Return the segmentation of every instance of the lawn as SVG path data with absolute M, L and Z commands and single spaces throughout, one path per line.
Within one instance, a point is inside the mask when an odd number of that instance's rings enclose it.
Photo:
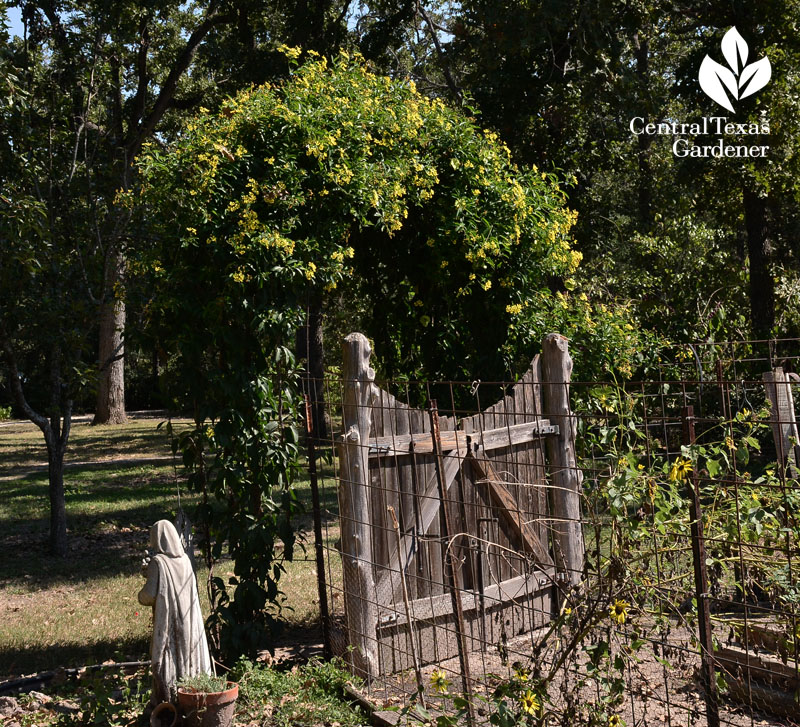
M 46 457 L 41 433 L 29 422 L 0 423 L 0 549 L 4 554 L 0 566 L 0 679 L 59 667 L 71 667 L 113 660 L 137 660 L 146 657 L 150 631 L 150 610 L 139 606 L 136 596 L 143 583 L 139 568 L 148 540 L 148 527 L 159 518 L 175 518 L 180 503 L 190 515 L 197 496 L 186 491 L 179 460 L 173 458 L 159 417 L 134 416 L 124 426 L 91 426 L 87 418 L 74 422 L 64 471 L 70 552 L 68 558 L 58 561 L 47 554 L 48 516 Z M 306 554 L 299 550 L 295 562 L 288 564 L 283 583 L 287 596 L 283 613 L 290 625 L 308 624 L 318 618 L 313 548 L 309 542 Z M 198 571 L 202 604 L 207 614 L 204 567 Z M 308 481 L 298 482 L 299 497 L 310 503 Z M 311 528 L 310 512 L 299 519 L 298 526 L 307 534 Z M 335 513 L 335 493 L 328 492 L 323 507 Z M 231 566 L 223 561 L 216 571 L 225 576 Z M 338 528 L 329 528 L 330 539 L 338 537 Z M 173 420 L 177 428 L 190 424 L 185 420 Z

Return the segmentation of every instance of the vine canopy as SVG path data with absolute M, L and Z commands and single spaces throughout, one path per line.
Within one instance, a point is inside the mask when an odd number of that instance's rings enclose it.
M 380 339 L 391 320 L 392 335 L 376 347 L 387 354 L 386 373 L 450 377 L 505 372 L 528 304 L 555 278 L 569 278 L 582 256 L 571 248 L 568 233 L 575 220 L 553 173 L 518 168 L 494 132 L 481 130 L 474 119 L 418 92 L 412 83 L 371 74 L 361 58 L 341 53 L 331 63 L 317 56 L 298 66 L 299 50 L 284 48 L 294 67 L 286 82 L 248 89 L 190 122 L 183 137 L 168 148 L 151 143 L 139 158 L 145 204 L 161 224 L 163 239 L 152 264 L 158 288 L 172 293 L 157 303 L 163 311 L 179 309 L 201 329 L 211 330 L 243 315 L 260 319 L 259 328 L 294 325 L 297 312 L 309 295 L 338 300 L 367 311 L 366 333 Z M 202 296 L 187 295 L 187 285 Z

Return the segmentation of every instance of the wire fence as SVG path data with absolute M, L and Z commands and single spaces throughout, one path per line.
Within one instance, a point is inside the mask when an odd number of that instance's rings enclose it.
M 372 702 L 405 710 L 406 718 L 424 723 L 438 718 L 466 724 L 709 725 L 800 724 L 800 583 L 796 578 L 800 555 L 800 457 L 794 403 L 800 393 L 798 340 L 704 344 L 665 350 L 651 380 L 632 383 L 570 381 L 571 363 L 564 338 L 550 336 L 520 382 L 373 382 L 367 340 L 355 333 L 346 339 L 343 376 L 307 382 L 309 421 L 316 419 L 317 436 L 309 437 L 317 562 L 326 650 L 347 660 Z

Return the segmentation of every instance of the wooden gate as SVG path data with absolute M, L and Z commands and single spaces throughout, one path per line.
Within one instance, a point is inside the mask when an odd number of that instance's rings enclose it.
M 347 642 L 354 647 L 350 656 L 355 671 L 368 678 L 448 659 L 462 650 L 485 649 L 548 623 L 557 601 L 557 589 L 577 583 L 581 579 L 584 555 L 579 498 L 581 476 L 574 457 L 575 424 L 568 405 L 570 360 L 565 338 L 553 333 L 544 340 L 542 357 L 536 356 L 526 374 L 503 399 L 482 412 L 467 417 L 440 416 L 434 411 L 411 408 L 374 384 L 374 373 L 369 367 L 370 346 L 364 335 L 350 334 L 344 341 L 343 437 L 339 446 L 340 464 L 339 497 Z

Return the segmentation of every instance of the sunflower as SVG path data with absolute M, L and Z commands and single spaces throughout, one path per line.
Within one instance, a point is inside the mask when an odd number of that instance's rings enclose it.
M 692 464 L 690 460 L 682 458 L 678 458 L 673 464 L 669 472 L 669 480 L 673 482 L 676 481 L 682 481 L 688 478 L 689 473 L 693 471 Z
M 517 680 L 524 682 L 528 681 L 530 670 L 518 662 L 515 662 L 513 666 L 514 674 Z
M 443 669 L 436 669 L 431 673 L 430 680 L 431 684 L 435 691 L 439 693 L 445 693 L 447 690 L 450 684 Z
M 625 722 L 619 715 L 613 714 L 609 719 L 609 727 L 625 727 Z
M 624 624 L 626 620 L 629 604 L 623 600 L 618 599 L 609 607 L 609 614 L 610 618 L 620 624 Z
M 539 702 L 535 694 L 528 689 L 524 694 L 521 695 L 519 699 L 523 712 L 532 715 L 534 715 L 539 708 Z

